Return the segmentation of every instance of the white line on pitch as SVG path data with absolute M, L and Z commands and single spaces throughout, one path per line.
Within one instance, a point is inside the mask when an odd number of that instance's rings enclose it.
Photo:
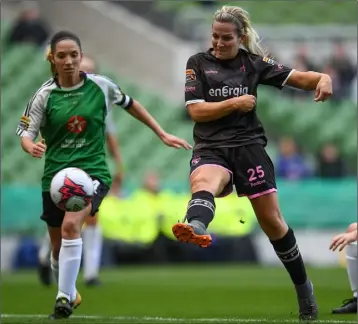
M 161 322 L 184 323 L 184 322 L 201 323 L 208 323 L 212 322 L 221 323 L 255 323 L 259 322 L 264 323 L 299 323 L 299 320 L 287 319 L 276 319 L 278 320 L 264 318 L 264 319 L 255 318 L 250 319 L 240 318 L 181 318 L 159 317 L 147 317 L 149 316 L 142 317 L 120 316 L 113 317 L 99 316 L 80 316 L 71 316 L 71 318 L 76 319 L 91 319 L 117 321 L 134 321 Z M 38 318 L 47 318 L 47 315 L 25 314 L 1 314 L 1 318 L 27 318 L 31 319 Z M 315 323 L 338 324 L 356 324 L 356 321 L 336 320 L 327 320 L 321 320 L 315 321 Z

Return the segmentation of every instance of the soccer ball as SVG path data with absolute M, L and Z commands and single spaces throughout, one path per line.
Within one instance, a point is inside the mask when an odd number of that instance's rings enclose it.
M 71 167 L 63 169 L 56 174 L 51 181 L 50 192 L 51 198 L 57 207 L 64 211 L 71 212 L 77 212 L 82 210 L 87 207 L 90 203 L 94 194 L 94 186 L 93 181 L 87 173 L 78 168 Z

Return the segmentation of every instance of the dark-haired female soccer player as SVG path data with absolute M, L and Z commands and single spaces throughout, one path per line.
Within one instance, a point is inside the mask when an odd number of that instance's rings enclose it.
M 83 247 L 83 274 L 85 282 L 87 286 L 96 286 L 100 284 L 99 272 L 101 263 L 102 247 L 102 235 L 100 226 L 98 222 L 97 212 L 94 216 L 88 216 L 85 220 L 85 226 L 82 231 Z M 123 168 L 121 156 L 119 150 L 119 145 L 116 136 L 116 127 L 113 118 L 112 110 L 106 115 L 106 140 L 108 151 L 116 167 L 111 189 L 112 191 L 122 183 L 123 173 Z M 38 271 L 40 282 L 46 285 L 50 285 L 52 281 L 52 272 L 57 283 L 58 280 L 58 261 L 51 256 L 51 241 L 47 231 L 42 243 L 39 252 L 39 258 Z M 97 69 L 95 61 L 86 55 L 83 55 L 80 65 L 80 70 L 89 73 L 96 73 Z M 46 52 L 46 59 L 51 61 L 51 49 Z
M 332 95 L 332 81 L 328 75 L 315 72 L 300 72 L 279 64 L 267 57 L 259 44 L 258 36 L 252 26 L 247 12 L 240 7 L 224 6 L 214 14 L 212 29 L 212 47 L 206 52 L 193 55 L 188 60 L 186 70 L 186 83 L 185 94 L 186 106 L 192 119 L 196 123 L 194 127 L 195 146 L 191 163 L 191 174 L 190 178 L 192 197 L 188 205 L 186 216 L 188 223 L 178 223 L 173 226 L 173 233 L 180 241 L 193 243 L 206 248 L 211 242 L 211 237 L 207 231 L 208 226 L 213 219 L 215 212 L 214 198 L 231 193 L 234 184 L 239 195 L 246 195 L 250 199 L 259 223 L 289 274 L 296 289 L 299 306 L 299 318 L 306 320 L 317 319 L 317 307 L 311 282 L 307 277 L 305 267 L 293 231 L 285 222 L 280 212 L 273 164 L 265 151 L 266 139 L 263 126 L 256 113 L 257 88 L 260 84 L 272 86 L 280 89 L 286 85 L 309 91 L 315 90 L 315 102 L 323 101 Z
M 21 144 L 23 149 L 33 157 L 41 158 L 46 151 L 44 174 L 42 180 L 43 213 L 41 217 L 47 224 L 52 246 L 52 255 L 59 263 L 58 293 L 55 302 L 53 318 L 65 318 L 70 316 L 76 303 L 76 281 L 80 266 L 82 250 L 81 228 L 85 218 L 96 213 L 111 184 L 111 176 L 106 162 L 105 149 L 105 117 L 112 104 L 119 105 L 134 117 L 152 129 L 165 144 L 172 147 L 190 149 L 190 145 L 186 141 L 165 132 L 155 120 L 140 103 L 123 93 L 120 88 L 104 76 L 80 72 L 80 65 L 83 54 L 80 40 L 77 36 L 69 32 L 62 31 L 55 34 L 51 40 L 51 67 L 54 77 L 42 85 L 28 103 L 17 130 L 17 134 L 21 136 Z M 64 212 L 57 208 L 52 201 L 49 192 L 51 180 L 56 173 L 65 167 L 77 167 L 84 170 L 93 178 L 96 189 L 94 197 L 89 207 L 79 212 Z M 40 130 L 46 144 L 41 141 L 35 142 Z

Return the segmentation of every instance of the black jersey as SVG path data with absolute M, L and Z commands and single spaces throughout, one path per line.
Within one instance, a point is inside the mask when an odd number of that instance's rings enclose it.
M 186 70 L 185 98 L 186 106 L 193 103 L 204 102 L 219 102 L 228 99 L 246 94 L 257 96 L 257 89 L 259 84 L 263 84 L 273 86 L 279 89 L 283 88 L 290 74 L 293 70 L 276 62 L 269 58 L 251 54 L 241 48 L 234 59 L 228 60 L 220 60 L 211 54 L 212 50 L 210 48 L 207 52 L 199 53 L 190 57 L 187 63 Z M 195 149 L 206 147 L 233 147 L 258 143 L 266 146 L 267 141 L 263 127 L 257 116 L 256 107 L 248 113 L 235 111 L 217 120 L 208 122 L 197 122 L 194 127 L 194 133 Z

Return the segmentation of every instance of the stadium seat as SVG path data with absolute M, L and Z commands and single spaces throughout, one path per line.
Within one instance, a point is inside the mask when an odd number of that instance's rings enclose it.
M 14 81 L 20 74 L 24 74 L 24 71 L 29 67 L 28 62 L 28 58 L 33 56 L 36 50 L 34 46 L 22 44 L 23 45 L 12 46 L 10 50 L 4 55 L 2 65 L 2 85 L 4 86 Z
M 343 1 L 331 2 L 328 8 L 325 2 L 304 0 L 300 2 L 300 6 L 288 6 L 284 3 L 279 1 L 272 2 L 264 1 L 244 1 L 239 3 L 236 1 L 231 1 L 225 2 L 225 5 L 241 6 L 250 13 L 253 23 L 267 24 L 271 25 L 295 23 L 299 21 L 303 24 L 356 24 L 356 9 L 353 2 Z M 206 8 L 197 1 L 164 1 L 156 0 L 156 9 L 163 11 L 171 11 L 181 17 L 185 17 L 184 13 L 188 11 L 192 11 L 196 10 L 201 16 L 205 15 L 208 22 L 211 22 L 212 17 L 215 10 L 220 7 L 220 4 Z M 347 12 L 352 14 L 347 16 Z

